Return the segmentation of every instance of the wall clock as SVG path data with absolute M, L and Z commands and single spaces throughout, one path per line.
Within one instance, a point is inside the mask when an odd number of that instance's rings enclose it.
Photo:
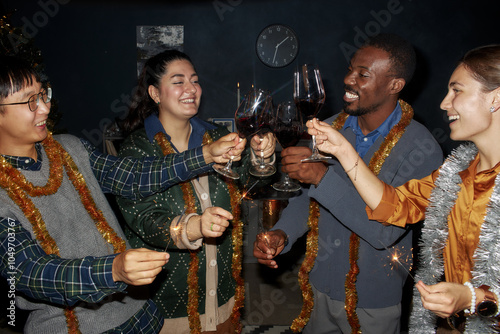
M 274 24 L 266 27 L 258 34 L 256 45 L 256 52 L 258 57 L 265 65 L 276 68 L 287 66 L 294 61 L 297 56 L 299 48 L 299 42 L 297 37 L 293 30 L 289 27 L 281 24 Z

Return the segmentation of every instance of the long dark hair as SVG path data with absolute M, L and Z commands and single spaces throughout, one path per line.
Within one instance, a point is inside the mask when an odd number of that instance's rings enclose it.
M 134 94 L 130 108 L 128 113 L 122 124 L 122 127 L 125 133 L 129 133 L 143 125 L 145 119 L 153 113 L 158 111 L 158 107 L 154 101 L 149 95 L 148 90 L 149 86 L 152 85 L 159 89 L 160 82 L 162 77 L 167 71 L 167 67 L 171 62 L 179 60 L 187 60 L 194 66 L 190 58 L 185 54 L 177 50 L 168 50 L 160 53 L 147 60 L 140 74 L 138 82 L 138 86 Z

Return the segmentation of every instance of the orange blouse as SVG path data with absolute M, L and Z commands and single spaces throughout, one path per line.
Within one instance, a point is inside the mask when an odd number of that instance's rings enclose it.
M 476 167 L 479 161 L 478 154 L 468 168 L 459 173 L 462 182 L 456 203 L 448 217 L 449 234 L 444 251 L 445 279 L 449 282 L 463 283 L 471 279 L 471 272 L 473 265 L 473 255 L 479 241 L 480 230 L 486 214 L 486 209 L 494 186 L 495 178 L 500 171 L 500 162 L 493 168 L 476 174 Z M 431 192 L 434 187 L 434 183 L 439 174 L 439 170 L 420 180 L 411 180 L 397 189 L 385 184 L 383 198 L 376 210 L 366 209 L 369 218 L 375 220 L 398 226 L 417 223 L 425 218 L 425 210 L 428 205 Z

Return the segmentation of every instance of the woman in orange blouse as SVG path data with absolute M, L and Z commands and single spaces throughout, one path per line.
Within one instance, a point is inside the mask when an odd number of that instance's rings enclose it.
M 460 62 L 450 78 L 447 94 L 439 107 L 446 112 L 450 123 L 451 139 L 466 142 L 455 149 L 440 168 L 421 180 L 412 180 L 400 187 L 394 188 L 380 181 L 359 158 L 353 147 L 336 131 L 328 124 L 315 120 L 308 122 L 309 133 L 316 136 L 321 151 L 335 155 L 367 204 L 367 213 L 371 219 L 402 227 L 425 219 L 422 235 L 419 267 L 416 274 L 416 285 L 414 303 L 410 323 L 410 333 L 433 333 L 436 327 L 437 317 L 447 319 L 447 326 L 458 327 L 468 333 L 487 333 L 495 331 L 500 313 L 497 304 L 500 287 L 500 151 L 500 99 L 500 45 L 489 45 L 469 51 Z

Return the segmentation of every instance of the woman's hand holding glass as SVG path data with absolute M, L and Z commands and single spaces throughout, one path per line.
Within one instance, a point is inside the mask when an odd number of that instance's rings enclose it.
M 218 163 L 226 163 L 230 160 L 237 161 L 241 159 L 241 154 L 245 148 L 246 143 L 246 139 L 240 138 L 237 133 L 231 133 L 227 135 L 220 138 L 216 141 L 210 144 L 203 146 L 203 153 L 206 163 L 208 164 L 213 162 Z
M 262 110 L 268 108 L 270 100 L 269 97 L 269 93 L 260 89 L 253 88 L 247 93 L 235 112 L 235 123 L 238 134 L 242 139 L 252 137 L 260 131 L 259 124 L 259 118 Z M 239 179 L 240 175 L 231 168 L 233 159 L 230 159 L 226 165 L 214 165 L 213 169 L 217 172 L 227 177 L 234 179 Z
M 313 119 L 306 122 L 309 134 L 316 137 L 316 143 L 317 147 L 320 151 L 334 155 L 338 158 L 342 156 L 342 154 L 348 147 L 352 147 L 342 134 L 336 130 L 330 125 L 324 122 L 320 121 L 316 119 Z
M 253 136 L 250 142 L 251 149 L 255 152 L 260 152 L 260 154 L 263 159 L 267 159 L 271 158 L 275 151 L 276 143 L 276 139 L 273 133 L 269 132 L 263 135 L 257 135 Z
M 258 140 L 263 141 L 265 137 L 272 133 L 273 119 L 273 109 L 272 98 L 269 92 L 259 90 L 256 92 L 262 93 L 265 97 L 265 101 L 254 107 L 255 111 L 255 120 L 258 131 L 257 132 Z M 252 157 L 256 156 L 252 161 L 252 165 L 249 169 L 249 174 L 259 177 L 265 177 L 273 175 L 276 171 L 273 160 L 273 162 L 266 162 L 263 148 L 259 147 L 256 149 L 252 147 L 253 152 Z M 255 93 L 255 91 L 251 91 L 250 97 Z

